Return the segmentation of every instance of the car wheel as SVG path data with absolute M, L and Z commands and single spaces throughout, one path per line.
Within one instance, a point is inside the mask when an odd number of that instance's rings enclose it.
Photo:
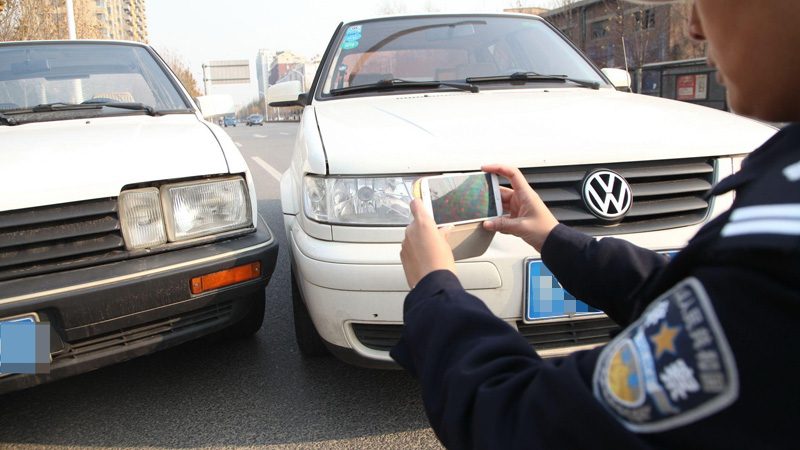
M 265 306 L 266 298 L 263 290 L 261 293 L 255 294 L 249 297 L 250 308 L 245 316 L 235 323 L 220 331 L 220 338 L 227 340 L 234 340 L 246 338 L 255 334 L 261 327 L 264 320 L 265 312 Z
M 323 340 L 316 329 L 313 323 L 307 308 L 304 304 L 293 270 L 291 275 L 292 291 L 292 298 L 294 322 L 295 334 L 297 344 L 302 354 L 311 357 L 317 357 L 327 355 L 330 353 L 325 345 Z

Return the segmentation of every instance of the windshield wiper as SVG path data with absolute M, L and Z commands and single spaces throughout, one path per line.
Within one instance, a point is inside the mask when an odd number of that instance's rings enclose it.
M 141 103 L 121 102 L 96 102 L 88 101 L 80 104 L 66 103 L 58 103 L 42 104 L 28 108 L 22 108 L 4 111 L 7 115 L 12 114 L 12 115 L 36 113 L 66 111 L 88 110 L 99 109 L 109 107 L 139 111 L 146 111 L 148 115 L 155 116 L 161 114 L 150 106 Z
M 480 77 L 472 77 L 466 78 L 466 82 L 471 83 L 491 82 L 514 81 L 528 82 L 549 81 L 554 81 L 571 82 L 583 87 L 594 89 L 599 89 L 601 83 L 592 81 L 578 79 L 572 78 L 567 75 L 546 75 L 533 72 L 516 72 L 510 75 L 504 75 Z
M 15 119 L 4 114 L 4 113 L 0 112 L 0 123 L 5 124 L 10 126 L 17 125 L 18 123 L 19 122 Z
M 443 86 L 450 87 L 475 93 L 479 92 L 479 87 L 471 84 L 447 82 L 435 80 L 425 81 L 412 81 L 394 78 L 396 79 L 389 79 L 381 80 L 375 83 L 335 89 L 330 90 L 331 95 L 338 95 L 357 92 L 388 90 L 400 88 L 437 88 Z

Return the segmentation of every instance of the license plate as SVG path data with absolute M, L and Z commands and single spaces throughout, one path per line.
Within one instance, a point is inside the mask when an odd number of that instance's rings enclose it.
M 38 323 L 38 315 L 34 314 L 27 314 L 23 315 L 6 318 L 0 321 L 0 325 L 7 323 L 14 323 L 18 322 L 25 323 Z M 0 354 L 2 354 L 2 332 L 1 334 L 2 327 L 0 327 Z M 0 377 L 9 374 L 0 373 Z
M 526 284 L 523 314 L 523 321 L 527 323 L 545 319 L 568 318 L 603 314 L 603 311 L 592 307 L 575 297 L 564 289 L 552 273 L 540 259 L 527 259 L 525 263 Z M 659 252 L 669 259 L 678 252 Z

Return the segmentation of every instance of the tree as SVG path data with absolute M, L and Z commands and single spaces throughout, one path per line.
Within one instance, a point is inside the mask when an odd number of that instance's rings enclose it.
M 405 3 L 401 0 L 382 0 L 382 2 L 378 8 L 378 13 L 382 15 L 401 14 L 405 13 L 407 10 Z
M 23 40 L 44 40 L 65 39 L 69 38 L 65 0 L 6 0 L 6 6 L 0 13 L 0 41 Z M 77 39 L 98 39 L 102 37 L 100 24 L 95 14 L 96 2 L 91 0 L 74 0 L 74 15 Z
M 434 4 L 432 0 L 426 0 L 423 9 L 426 12 L 432 13 L 441 11 Z
M 198 97 L 202 95 L 198 89 L 197 82 L 188 66 L 180 55 L 168 49 L 162 49 L 160 52 L 162 58 L 179 79 L 192 97 Z
M 673 47 L 670 51 L 672 60 L 678 60 L 700 58 L 704 57 L 706 53 L 706 41 L 697 41 L 687 37 L 686 31 L 689 27 L 692 7 L 691 3 L 676 3 L 671 5 L 670 12 L 670 17 Z

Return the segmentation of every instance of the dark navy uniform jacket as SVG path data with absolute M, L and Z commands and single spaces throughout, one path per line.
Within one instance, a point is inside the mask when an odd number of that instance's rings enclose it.
M 611 238 L 596 240 L 560 224 L 550 233 L 542 249 L 543 261 L 569 293 L 604 311 L 625 329 L 606 346 L 544 361 L 514 329 L 493 315 L 481 301 L 466 292 L 450 271 L 437 271 L 426 276 L 407 296 L 404 307 L 405 332 L 391 352 L 393 358 L 422 381 L 424 406 L 437 437 L 450 449 L 579 448 L 800 448 L 800 125 L 791 125 L 746 158 L 742 170 L 714 186 L 712 196 L 735 189 L 736 197 L 730 210 L 707 224 L 671 262 L 654 252 Z

